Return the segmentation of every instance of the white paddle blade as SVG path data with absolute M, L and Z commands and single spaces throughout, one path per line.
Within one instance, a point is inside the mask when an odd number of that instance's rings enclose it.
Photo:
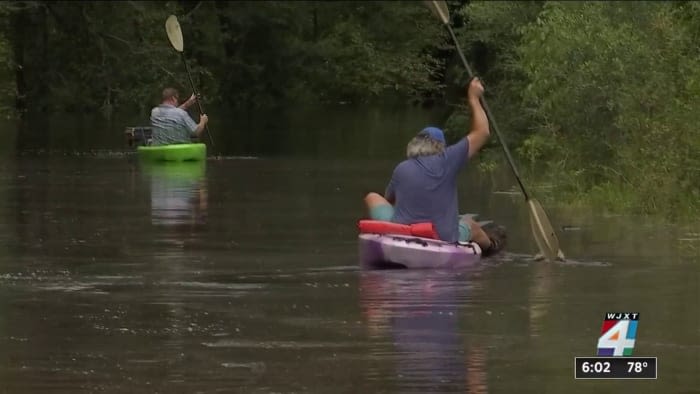
M 176 16 L 171 14 L 167 19 L 165 25 L 167 35 L 170 42 L 176 51 L 181 52 L 183 51 L 183 38 L 180 26 Z
M 547 217 L 538 201 L 532 199 L 527 201 L 529 210 L 532 232 L 539 249 L 549 262 L 554 262 L 559 256 L 563 257 L 563 254 L 560 250 L 558 240 Z
M 449 11 L 446 2 L 443 0 L 426 0 L 425 3 L 441 21 L 445 24 L 449 24 Z

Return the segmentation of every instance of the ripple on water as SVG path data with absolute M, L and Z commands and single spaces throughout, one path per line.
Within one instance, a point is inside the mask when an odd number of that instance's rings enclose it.
M 203 342 L 202 345 L 211 348 L 243 348 L 266 349 L 312 349 L 316 348 L 320 349 L 339 348 L 356 348 L 358 344 L 349 342 L 322 342 L 320 341 L 316 342 L 312 341 L 306 342 L 284 341 L 265 341 L 237 340 L 229 339 L 212 342 Z
M 266 364 L 263 362 L 250 362 L 246 363 L 232 362 L 225 362 L 220 365 L 225 368 L 233 368 L 248 369 L 252 372 L 257 373 L 261 372 L 265 372 L 266 368 Z
M 556 261 L 553 263 L 547 263 L 541 256 L 534 255 L 505 252 L 493 258 L 486 258 L 482 260 L 482 266 L 496 266 L 506 264 L 521 266 L 527 266 L 531 264 L 554 264 L 562 266 L 577 266 L 600 267 L 607 267 L 612 266 L 613 263 L 597 261 L 581 261 L 568 258 L 563 261 Z
M 266 288 L 268 285 L 261 283 L 232 283 L 210 282 L 184 281 L 161 281 L 156 283 L 157 285 L 166 286 L 175 286 L 189 288 L 219 289 L 228 290 L 257 290 Z

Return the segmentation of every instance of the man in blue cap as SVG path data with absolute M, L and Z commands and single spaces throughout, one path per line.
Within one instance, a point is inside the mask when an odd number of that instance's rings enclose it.
M 488 140 L 490 133 L 488 119 L 480 101 L 484 89 L 479 79 L 474 77 L 467 88 L 467 99 L 472 114 L 471 128 L 468 134 L 457 143 L 447 146 L 443 131 L 435 127 L 427 127 L 417 134 L 407 145 L 407 159 L 398 164 L 394 170 L 384 196 L 376 193 L 370 193 L 364 198 L 371 219 L 406 224 L 425 222 L 433 222 L 440 239 L 449 242 L 458 242 L 474 241 L 480 245 L 484 254 L 490 254 L 502 248 L 505 234 L 502 228 L 495 228 L 493 234 L 488 234 L 468 216 L 459 217 L 457 191 L 457 176 L 468 160 L 476 154 Z

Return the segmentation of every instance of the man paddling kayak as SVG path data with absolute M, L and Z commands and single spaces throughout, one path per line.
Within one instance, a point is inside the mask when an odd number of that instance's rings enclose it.
M 433 222 L 440 239 L 449 242 L 460 242 L 473 241 L 479 244 L 485 255 L 494 253 L 504 247 L 505 233 L 502 227 L 492 225 L 484 229 L 469 216 L 460 216 L 458 212 L 457 177 L 460 170 L 465 167 L 466 162 L 477 153 L 488 140 L 490 133 L 488 119 L 480 101 L 484 88 L 478 78 L 472 78 L 467 90 L 467 100 L 472 114 L 471 129 L 467 135 L 454 145 L 446 146 L 444 131 L 435 127 L 426 127 L 407 144 L 407 159 L 398 164 L 394 170 L 384 196 L 377 193 L 370 193 L 364 198 L 371 219 L 406 224 Z
M 191 143 L 191 137 L 200 137 L 208 121 L 207 114 L 201 114 L 199 123 L 195 123 L 186 110 L 198 100 L 194 94 L 187 100 L 178 106 L 179 102 L 179 94 L 177 90 L 173 88 L 165 88 L 162 93 L 162 103 L 152 109 L 150 119 L 153 130 L 152 141 L 152 145 L 162 145 L 186 143 Z

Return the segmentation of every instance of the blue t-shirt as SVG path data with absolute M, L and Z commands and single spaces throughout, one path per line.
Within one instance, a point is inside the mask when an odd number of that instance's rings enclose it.
M 410 158 L 398 164 L 394 170 L 386 190 L 385 197 L 390 200 L 395 198 L 392 222 L 404 224 L 410 224 L 422 222 L 432 222 L 442 240 L 450 242 L 457 242 L 459 237 L 458 222 L 457 174 L 467 161 L 469 142 L 465 136 L 459 142 L 447 147 L 443 153 L 435 155 Z
M 153 129 L 152 140 L 152 145 L 163 145 L 181 143 L 190 143 L 196 129 L 197 125 L 185 110 L 168 104 L 162 104 L 152 109 L 150 121 Z

